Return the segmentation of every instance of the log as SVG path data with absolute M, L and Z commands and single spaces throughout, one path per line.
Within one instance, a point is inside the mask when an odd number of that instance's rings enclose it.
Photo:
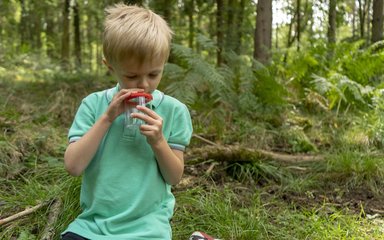
M 266 150 L 249 148 L 236 145 L 231 146 L 209 145 L 200 148 L 196 148 L 190 149 L 186 152 L 186 160 L 196 160 L 203 161 L 207 160 L 212 159 L 219 162 L 250 162 L 264 160 L 273 160 L 285 163 L 291 164 L 302 163 L 315 162 L 324 160 L 324 156 L 318 155 L 310 155 L 298 154 L 294 155 L 282 153 L 271 152 Z

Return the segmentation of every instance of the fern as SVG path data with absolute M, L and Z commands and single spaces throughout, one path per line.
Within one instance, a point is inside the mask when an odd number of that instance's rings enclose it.
M 329 109 L 333 109 L 336 105 L 342 102 L 346 103 L 348 105 L 354 104 L 356 106 L 361 107 L 365 107 L 369 106 L 370 101 L 370 97 L 374 89 L 370 86 L 363 86 L 360 84 L 351 80 L 347 76 L 336 73 L 331 73 L 329 78 L 325 78 L 314 74 L 312 76 L 311 86 L 312 90 L 328 98 L 329 102 Z
M 282 85 L 277 81 L 272 72 L 273 68 L 268 69 L 264 66 L 256 64 L 253 59 L 246 56 L 241 56 L 231 52 L 224 55 L 226 65 L 218 67 L 208 62 L 201 56 L 188 48 L 175 44 L 172 48 L 172 59 L 174 63 L 167 64 L 164 75 L 166 85 L 164 90 L 171 95 L 176 97 L 187 104 L 200 115 L 198 119 L 206 125 L 213 124 L 224 127 L 232 124 L 234 118 L 246 116 L 249 120 L 261 119 L 265 120 L 272 117 L 278 111 L 271 111 L 272 109 L 284 104 L 285 91 Z

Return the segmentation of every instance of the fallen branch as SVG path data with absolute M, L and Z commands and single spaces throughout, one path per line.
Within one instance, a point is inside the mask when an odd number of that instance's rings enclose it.
M 44 202 L 33 207 L 25 209 L 24 211 L 18 213 L 3 219 L 0 219 L 0 226 L 6 224 L 15 220 L 22 217 L 32 213 L 36 211 L 48 203 Z
M 201 135 L 193 134 L 192 136 L 204 142 L 209 144 L 210 145 L 216 146 L 220 146 L 220 145 L 205 138 L 200 136 Z
M 53 239 L 53 236 L 55 232 L 54 226 L 58 218 L 61 208 L 62 203 L 60 199 L 55 199 L 52 204 L 50 208 L 51 209 L 48 217 L 47 224 L 43 232 L 41 240 L 48 240 Z
M 190 149 L 186 154 L 186 160 L 197 159 L 204 161 L 210 159 L 220 162 L 249 162 L 256 161 L 262 159 L 268 159 L 291 164 L 294 163 L 313 162 L 325 160 L 323 156 L 315 155 L 293 155 L 289 154 L 277 153 L 259 149 L 254 149 L 238 146 L 222 146 L 216 145 L 214 146 L 206 146 L 199 148 Z
M 205 175 L 209 176 L 213 170 L 216 165 L 218 165 L 218 163 L 217 162 L 213 162 L 206 171 L 205 174 Z

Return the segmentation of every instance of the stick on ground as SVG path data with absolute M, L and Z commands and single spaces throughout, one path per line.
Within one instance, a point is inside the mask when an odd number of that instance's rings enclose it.
M 15 220 L 22 217 L 32 213 L 36 211 L 48 203 L 44 202 L 33 207 L 25 209 L 24 211 L 17 213 L 11 216 L 7 217 L 3 219 L 0 219 L 0 226 L 6 224 Z
M 55 232 L 54 226 L 59 216 L 59 215 L 61 208 L 62 203 L 60 199 L 55 199 L 51 205 L 50 208 L 50 212 L 48 217 L 47 224 L 43 232 L 41 240 L 48 240 L 53 239 L 53 236 Z

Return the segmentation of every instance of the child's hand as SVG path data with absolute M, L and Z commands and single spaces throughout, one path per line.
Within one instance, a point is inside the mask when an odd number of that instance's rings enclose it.
M 124 100 L 132 94 L 130 93 L 142 92 L 145 90 L 141 89 L 122 89 L 117 93 L 115 94 L 106 112 L 106 116 L 107 116 L 109 121 L 112 122 L 121 114 L 124 112 Z
M 140 126 L 140 130 L 143 135 L 147 137 L 147 140 L 149 144 L 153 146 L 155 145 L 164 139 L 162 131 L 163 119 L 156 113 L 152 110 L 146 107 L 142 106 L 137 106 L 137 109 L 144 113 L 145 114 L 139 113 L 133 113 L 131 116 L 142 120 L 147 123 Z

